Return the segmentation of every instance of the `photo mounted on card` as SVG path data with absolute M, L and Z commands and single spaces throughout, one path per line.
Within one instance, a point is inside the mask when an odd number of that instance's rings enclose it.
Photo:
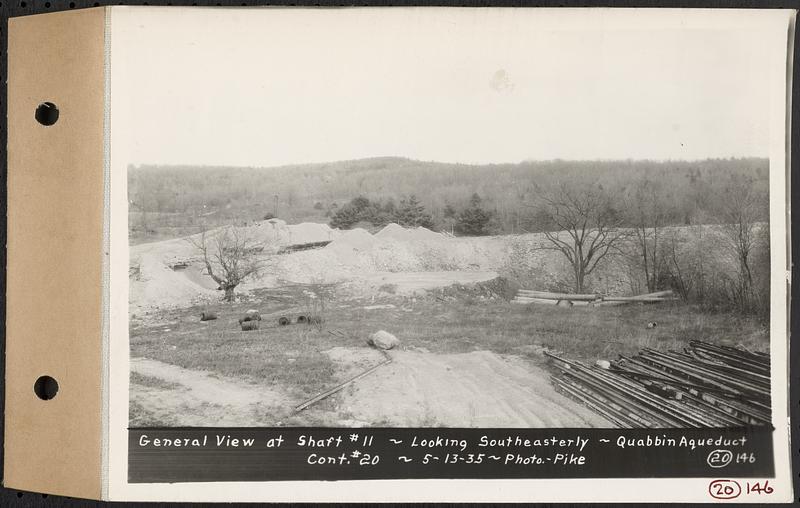
M 795 11 L 779 10 L 452 8 L 232 9 L 110 7 L 94 20 L 103 26 L 106 281 L 102 490 L 108 500 L 275 501 L 712 502 L 785 502 L 792 499 L 788 414 L 788 98 Z

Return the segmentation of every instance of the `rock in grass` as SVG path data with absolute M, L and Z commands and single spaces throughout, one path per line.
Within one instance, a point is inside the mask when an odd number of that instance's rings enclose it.
M 245 315 L 238 320 L 240 324 L 245 322 L 256 321 L 260 321 L 261 319 L 260 313 L 256 310 L 250 310 L 246 311 Z
M 398 338 L 392 334 L 383 330 L 380 330 L 370 335 L 368 342 L 368 344 L 380 349 L 388 350 L 392 349 L 400 344 L 400 342 Z

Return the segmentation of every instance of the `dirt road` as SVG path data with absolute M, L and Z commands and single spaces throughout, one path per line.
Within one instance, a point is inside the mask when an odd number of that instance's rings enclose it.
M 549 381 L 549 374 L 517 357 L 502 357 L 486 350 L 460 354 L 439 354 L 417 351 L 391 351 L 392 362 L 348 387 L 338 395 L 337 410 L 321 416 L 325 425 L 342 426 L 503 427 L 539 428 L 556 427 L 607 427 L 611 425 L 603 419 L 555 391 Z M 273 425 L 287 418 L 297 401 L 287 400 L 280 387 L 250 384 L 143 358 L 131 358 L 131 370 L 152 382 L 132 384 L 131 399 L 157 421 L 170 426 L 244 426 Z M 327 352 L 338 367 L 340 379 L 346 379 L 385 359 L 378 351 L 368 348 L 349 349 L 337 347 Z
M 133 384 L 131 388 L 131 401 L 146 409 L 151 418 L 175 426 L 253 426 L 274 424 L 277 414 L 286 414 L 288 405 L 284 396 L 270 387 L 246 383 L 236 380 L 220 378 L 201 371 L 187 369 L 154 360 L 139 358 L 131 358 L 131 371 L 159 382 L 147 385 Z
M 368 422 L 373 425 L 405 426 L 500 427 L 540 428 L 555 427 L 611 427 L 609 422 L 555 391 L 550 383 L 548 373 L 516 357 L 502 357 L 486 350 L 460 354 L 438 354 L 414 351 L 391 351 L 392 362 L 353 384 L 344 391 L 340 408 L 357 422 Z M 363 365 L 380 363 L 380 354 L 334 347 L 328 354 L 351 375 L 354 361 Z

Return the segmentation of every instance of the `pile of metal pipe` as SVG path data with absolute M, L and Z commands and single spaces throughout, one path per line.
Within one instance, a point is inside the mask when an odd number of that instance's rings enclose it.
M 620 356 L 618 360 L 605 363 L 606 368 L 597 365 L 591 366 L 547 352 L 557 371 L 551 378 L 557 389 L 605 418 L 611 423 L 622 428 L 677 428 L 724 427 L 771 424 L 770 391 L 770 359 L 768 353 L 711 344 L 700 341 L 691 341 L 683 351 L 662 351 L 646 348 L 633 357 Z
M 566 304 L 570 306 L 584 305 L 599 306 L 606 306 L 623 305 L 631 303 L 657 303 L 677 300 L 672 291 L 668 290 L 633 296 L 603 296 L 596 294 L 579 294 L 559 293 L 520 289 L 512 302 L 520 304 L 536 304 L 553 305 Z

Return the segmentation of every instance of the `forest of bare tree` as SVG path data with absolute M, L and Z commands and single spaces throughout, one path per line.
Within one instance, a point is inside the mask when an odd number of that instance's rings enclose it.
M 768 160 L 755 158 L 693 161 L 565 161 L 525 162 L 517 164 L 469 165 L 418 161 L 401 158 L 376 158 L 362 160 L 266 168 L 142 166 L 129 168 L 130 221 L 132 241 L 137 242 L 183 236 L 206 227 L 261 220 L 265 217 L 278 217 L 290 223 L 310 222 L 331 223 L 337 212 L 357 198 L 364 198 L 392 209 L 411 199 L 423 207 L 430 220 L 425 225 L 437 230 L 447 230 L 455 233 L 508 234 L 546 231 L 554 225 L 541 213 L 542 195 L 540 190 L 559 185 L 570 187 L 590 183 L 611 200 L 612 207 L 620 214 L 620 224 L 636 227 L 645 219 L 660 226 L 720 223 L 724 220 L 727 189 L 748 187 L 753 194 L 766 199 L 768 187 Z M 476 197 L 488 220 L 477 228 L 459 228 L 459 214 L 474 207 Z

